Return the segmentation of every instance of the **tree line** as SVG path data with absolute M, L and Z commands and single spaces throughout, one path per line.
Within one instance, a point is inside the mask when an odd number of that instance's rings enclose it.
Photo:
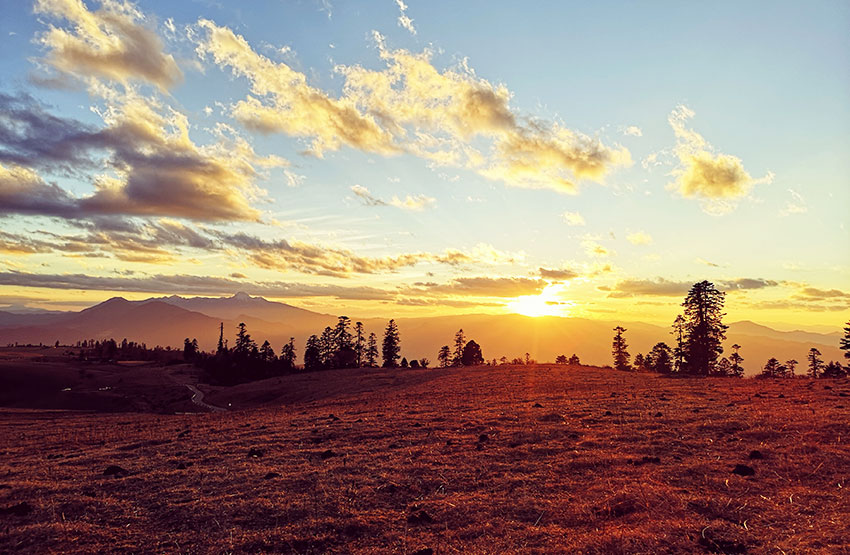
M 619 370 L 635 370 L 661 373 L 700 376 L 743 377 L 744 369 L 741 364 L 744 360 L 740 353 L 741 346 L 735 343 L 728 357 L 722 356 L 724 349 L 722 343 L 726 338 L 727 325 L 722 322 L 725 293 L 720 291 L 710 281 L 702 281 L 692 286 L 682 304 L 684 311 L 674 320 L 671 333 L 676 341 L 672 348 L 664 342 L 659 342 L 646 354 L 637 354 L 632 365 L 625 336 L 626 329 L 621 326 L 615 327 L 612 348 L 613 366 Z M 845 377 L 850 369 L 835 361 L 825 364 L 818 349 L 813 347 L 808 354 L 808 377 Z M 772 357 L 767 362 L 758 377 L 769 378 L 794 377 L 798 361 L 791 359 L 783 363 Z M 848 322 L 844 336 L 840 341 L 840 349 L 844 350 L 844 357 L 850 361 L 850 322 Z

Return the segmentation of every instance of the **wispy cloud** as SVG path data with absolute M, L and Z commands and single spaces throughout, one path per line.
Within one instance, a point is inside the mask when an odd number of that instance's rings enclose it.
M 652 243 L 652 237 L 648 233 L 641 231 L 627 234 L 626 238 L 631 244 L 636 245 L 648 245 Z
M 350 189 L 366 206 L 393 206 L 401 209 L 413 211 L 420 211 L 435 205 L 436 199 L 422 194 L 412 195 L 406 195 L 404 199 L 394 196 L 388 201 L 386 201 L 374 196 L 367 188 L 360 185 L 354 185 Z
M 412 35 L 416 35 L 416 30 L 413 25 L 413 20 L 408 16 L 406 12 L 408 8 L 407 4 L 405 4 L 403 0 L 395 0 L 397 6 L 398 6 L 400 14 L 398 18 L 398 25 L 404 28 L 409 31 Z
M 580 213 L 567 211 L 562 214 L 564 220 L 568 225 L 573 226 L 582 226 L 586 225 L 585 219 Z

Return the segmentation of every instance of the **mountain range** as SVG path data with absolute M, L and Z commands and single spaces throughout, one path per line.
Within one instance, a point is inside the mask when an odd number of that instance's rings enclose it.
M 243 321 L 253 338 L 259 342 L 268 339 L 276 351 L 293 336 L 300 356 L 307 337 L 335 324 L 337 316 L 318 313 L 242 293 L 229 297 L 189 297 L 171 296 L 132 301 L 117 297 L 77 312 L 24 313 L 0 312 L 0 344 L 20 343 L 71 344 L 83 339 L 124 338 L 153 345 L 182 347 L 184 338 L 197 338 L 201 349 L 212 350 L 217 343 L 220 324 L 224 323 L 225 337 L 232 342 L 237 324 Z M 468 339 L 473 339 L 481 345 L 485 359 L 524 357 L 526 352 L 537 361 L 553 361 L 558 354 L 578 354 L 584 364 L 609 365 L 612 328 L 619 324 L 627 329 L 626 336 L 631 354 L 646 353 L 659 341 L 673 343 L 669 328 L 638 322 L 620 322 L 558 317 L 528 317 L 516 314 L 466 314 L 462 315 L 396 319 L 401 333 L 402 355 L 410 359 L 426 357 L 434 361 L 441 345 L 452 344 L 455 332 L 462 327 Z M 800 362 L 799 373 L 804 371 L 807 352 L 812 347 L 818 348 L 826 360 L 842 360 L 842 353 L 838 348 L 840 332 L 781 331 L 749 321 L 730 323 L 725 344 L 727 353 L 732 344 L 739 343 L 748 375 L 757 374 L 770 356 L 783 361 L 794 358 Z M 367 334 L 373 332 L 381 339 L 387 319 L 369 318 L 361 319 Z

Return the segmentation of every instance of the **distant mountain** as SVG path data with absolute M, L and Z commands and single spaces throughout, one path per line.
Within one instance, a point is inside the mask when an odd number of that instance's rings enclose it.
M 240 293 L 231 297 L 215 298 L 185 298 L 176 296 L 133 301 L 117 297 L 81 311 L 52 315 L 17 315 L 0 312 L 0 343 L 72 343 L 82 339 L 124 338 L 153 345 L 181 347 L 184 338 L 197 338 L 202 349 L 213 350 L 218 339 L 220 324 L 224 324 L 225 337 L 232 345 L 238 322 L 245 322 L 252 337 L 259 342 L 268 339 L 276 351 L 293 336 L 300 361 L 307 336 L 336 324 L 337 316 L 318 313 Z M 401 334 L 402 355 L 409 359 L 427 357 L 435 364 L 437 352 L 442 345 L 452 345 L 455 332 L 462 327 L 467 337 L 479 343 L 486 359 L 524 357 L 526 352 L 537 361 L 553 361 L 557 355 L 577 353 L 584 363 L 603 365 L 610 363 L 612 328 L 619 324 L 627 329 L 625 335 L 631 354 L 646 353 L 658 342 L 674 343 L 669 328 L 638 322 L 609 322 L 589 319 L 550 317 L 533 318 L 515 314 L 468 314 L 464 315 L 416 318 L 396 318 Z M 740 343 L 748 375 L 757 374 L 769 357 L 783 361 L 793 358 L 801 362 L 798 371 L 804 371 L 806 356 L 811 347 L 819 348 L 825 360 L 843 360 L 838 344 L 839 332 L 824 334 L 801 331 L 785 332 L 748 321 L 731 323 L 725 345 L 727 355 L 733 343 Z M 374 332 L 381 342 L 387 318 L 362 319 L 366 334 Z

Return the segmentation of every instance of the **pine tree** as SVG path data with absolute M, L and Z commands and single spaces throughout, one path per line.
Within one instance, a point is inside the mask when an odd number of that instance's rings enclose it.
M 462 366 L 462 361 L 463 349 L 465 345 L 465 338 L 463 330 L 459 329 L 455 336 L 454 344 L 455 346 L 453 354 L 452 365 L 455 366 Z
M 261 347 L 259 351 L 260 360 L 264 362 L 269 363 L 274 362 L 277 358 L 268 340 L 265 340 Z
M 256 345 L 247 332 L 245 323 L 238 323 L 238 328 L 236 344 L 234 348 L 234 354 L 238 357 L 245 358 L 249 358 L 256 347 Z
M 482 352 L 480 347 L 474 340 L 470 340 L 464 347 L 462 357 L 462 364 L 465 366 L 474 366 L 483 364 L 484 360 Z
M 308 339 L 306 343 L 304 355 L 304 370 L 317 370 L 322 368 L 322 356 L 320 339 L 315 335 L 311 335 Z
M 451 355 L 450 349 L 449 349 L 448 345 L 443 345 L 440 350 L 437 357 L 440 367 L 444 368 L 449 366 L 450 359 Z
M 285 344 L 282 349 L 280 359 L 285 369 L 290 370 L 294 369 L 296 360 L 296 356 L 294 343 L 294 339 L 295 338 L 291 337 L 289 342 Z
M 795 377 L 795 369 L 798 363 L 798 361 L 794 359 L 790 359 L 785 362 L 785 366 L 787 369 L 786 377 L 793 378 Z
M 634 361 L 634 368 L 637 370 L 643 370 L 645 365 L 644 356 L 640 353 L 639 353 L 635 356 Z
M 675 361 L 674 368 L 675 372 L 681 372 L 684 365 L 684 343 L 685 321 L 682 315 L 678 315 L 673 324 L 673 331 L 671 332 L 676 338 L 676 346 L 673 352 Z
M 561 365 L 566 365 L 568 362 L 567 356 L 563 354 L 556 356 L 555 363 Z
M 731 363 L 727 357 L 722 357 L 719 361 L 716 367 L 715 375 L 722 377 L 732 376 Z
M 377 346 L 377 339 L 375 333 L 370 333 L 368 338 L 367 345 L 365 353 L 365 358 L 367 367 L 371 368 L 375 368 L 377 365 L 377 360 L 379 352 Z
M 673 368 L 673 354 L 669 346 L 663 342 L 658 342 L 651 350 L 648 356 L 650 360 L 649 367 L 655 372 L 662 374 L 670 374 Z
M 818 349 L 813 347 L 810 350 L 807 358 L 809 363 L 808 372 L 809 377 L 814 378 L 819 378 L 822 371 L 823 365 L 823 360 L 820 358 L 821 354 Z
M 843 357 L 849 361 L 850 361 L 850 321 L 848 321 L 847 325 L 844 329 L 844 337 L 839 339 L 839 348 L 844 351 Z
M 737 377 L 743 377 L 744 371 L 740 364 L 744 360 L 742 356 L 738 352 L 741 346 L 736 343 L 732 345 L 733 353 L 729 357 L 731 364 L 731 375 Z
M 685 310 L 684 318 L 685 322 L 684 355 L 684 371 L 689 374 L 707 376 L 712 372 L 720 355 L 723 351 L 722 342 L 725 338 L 725 330 L 729 327 L 722 323 L 724 298 L 725 294 L 715 288 L 713 284 L 707 281 L 702 281 L 692 287 L 683 303 Z
M 573 365 L 580 365 L 580 360 L 577 354 L 573 353 L 575 354 L 572 354 L 568 361 L 568 364 Z
M 779 376 L 779 367 L 780 365 L 777 359 L 772 357 L 768 360 L 763 369 L 761 376 L 767 378 L 774 378 Z
M 223 331 L 223 322 L 221 322 L 220 325 L 220 336 L 218 341 L 216 354 L 219 355 L 223 354 L 225 350 Z
M 400 350 L 400 338 L 398 328 L 393 318 L 388 323 L 384 335 L 382 349 L 383 367 L 388 368 L 394 368 L 398 367 L 398 362 Z
M 631 369 L 629 361 L 630 356 L 627 350 L 627 344 L 622 334 L 627 330 L 620 326 L 614 327 L 615 335 L 612 344 L 612 353 L 614 361 L 614 367 L 618 370 L 629 370 Z
M 319 339 L 319 346 L 321 357 L 321 363 L 324 368 L 333 368 L 335 348 L 335 339 L 334 330 L 327 325 L 323 331 Z
M 356 359 L 356 365 L 358 368 L 363 366 L 364 356 L 364 351 L 365 347 L 364 343 L 363 324 L 358 321 L 355 325 L 355 346 L 354 344 Z

